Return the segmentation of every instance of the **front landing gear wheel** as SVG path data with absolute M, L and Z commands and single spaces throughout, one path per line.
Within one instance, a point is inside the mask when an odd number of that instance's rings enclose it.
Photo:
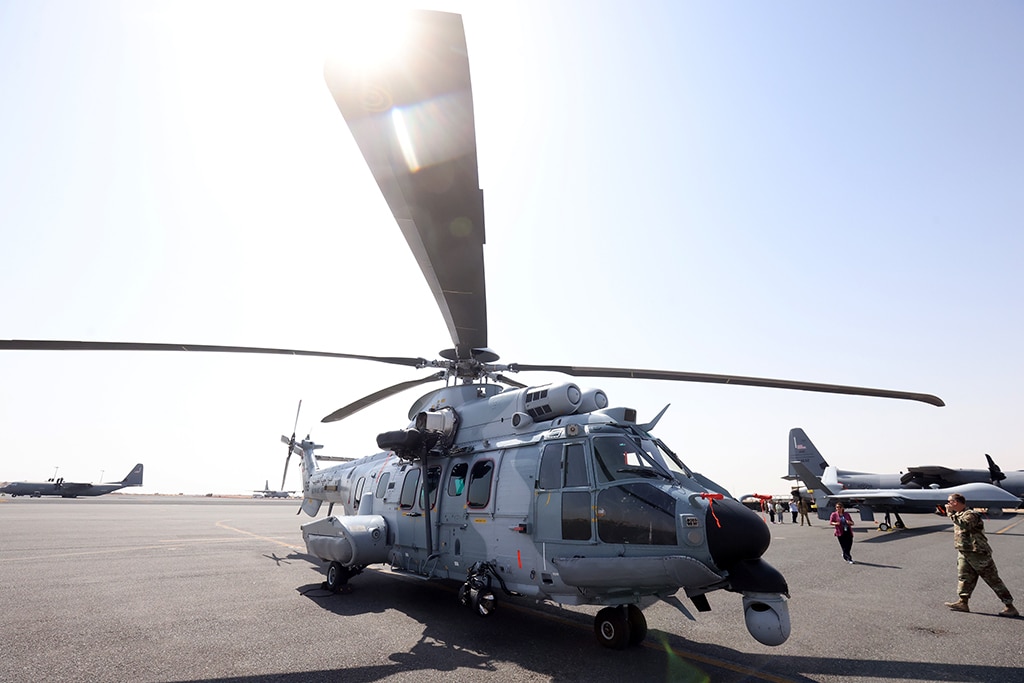
M 630 629 L 629 645 L 638 645 L 644 641 L 648 631 L 647 623 L 642 611 L 635 605 L 631 604 L 626 607 L 627 617 Z
M 602 608 L 595 617 L 594 630 L 598 641 L 602 646 L 613 649 L 624 649 L 631 641 L 631 631 L 626 609 L 622 606 Z
M 470 595 L 472 606 L 478 615 L 484 617 L 488 616 L 494 612 L 496 605 L 496 601 L 493 592 L 487 589 L 474 589 L 470 589 Z

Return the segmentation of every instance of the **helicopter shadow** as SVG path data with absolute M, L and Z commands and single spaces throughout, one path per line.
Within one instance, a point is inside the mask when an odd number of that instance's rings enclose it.
M 620 651 L 605 649 L 593 642 L 592 616 L 547 605 L 526 605 L 513 599 L 500 600 L 495 614 L 484 619 L 457 602 L 457 581 L 427 581 L 370 570 L 351 579 L 352 591 L 344 594 L 331 593 L 319 583 L 298 586 L 295 590 L 318 606 L 342 618 L 396 611 L 421 625 L 423 633 L 409 650 L 388 655 L 391 664 L 345 669 L 345 682 L 363 683 L 402 673 L 467 671 L 472 678 L 496 671 L 496 662 L 509 663 L 552 681 L 613 680 L 639 676 L 646 680 L 664 680 L 666 668 L 679 671 L 667 680 L 750 680 L 724 668 L 686 659 L 675 652 L 683 643 L 677 636 L 651 629 L 644 647 L 635 647 Z M 734 662 L 745 655 L 729 650 L 725 661 Z

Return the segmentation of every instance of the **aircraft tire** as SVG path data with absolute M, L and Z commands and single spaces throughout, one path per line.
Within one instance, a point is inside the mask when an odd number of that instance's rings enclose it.
M 470 594 L 473 608 L 478 615 L 484 617 L 491 615 L 495 611 L 496 603 L 495 597 L 492 591 L 485 589 L 475 589 L 470 589 Z
M 891 529 L 890 525 L 884 522 L 883 522 L 878 525 L 878 530 L 881 531 L 887 531 Z
M 348 581 L 349 575 L 348 571 L 337 561 L 332 561 L 328 567 L 326 585 L 327 589 L 333 592 L 338 592 L 344 584 Z
M 1001 518 L 1004 514 L 1004 510 L 1001 508 L 997 508 L 991 507 L 987 509 L 987 514 L 992 518 Z
M 641 610 L 635 605 L 631 604 L 627 606 L 627 618 L 630 628 L 629 645 L 639 645 L 646 637 L 648 630 L 646 619 Z
M 624 649 L 631 641 L 630 625 L 626 610 L 619 606 L 602 608 L 595 617 L 594 626 L 595 635 L 599 643 L 604 647 L 612 649 Z
M 460 604 L 465 607 L 469 607 L 472 603 L 470 593 L 470 588 L 468 583 L 463 583 L 460 587 L 458 593 L 458 599 Z

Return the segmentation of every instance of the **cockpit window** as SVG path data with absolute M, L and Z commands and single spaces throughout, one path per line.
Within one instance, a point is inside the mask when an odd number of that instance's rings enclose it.
M 626 434 L 595 437 L 592 442 L 596 469 L 599 482 L 605 483 L 629 478 L 634 479 L 638 476 L 646 476 L 670 479 L 672 478 L 662 453 L 652 441 L 644 440 L 644 447 Z

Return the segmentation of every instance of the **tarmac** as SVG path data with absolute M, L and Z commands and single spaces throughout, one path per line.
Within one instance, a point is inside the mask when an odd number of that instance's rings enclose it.
M 499 595 L 496 613 L 483 619 L 458 604 L 455 583 L 414 579 L 377 564 L 353 579 L 351 593 L 331 594 L 321 588 L 324 566 L 305 552 L 298 526 L 310 518 L 295 515 L 299 501 L 113 495 L 90 499 L 0 499 L 0 681 L 342 681 L 356 683 L 375 681 L 652 681 L 991 682 L 1024 681 L 1024 620 L 995 617 L 1002 605 L 984 583 L 978 585 L 968 614 L 951 613 L 942 603 L 956 598 L 956 558 L 949 521 L 932 515 L 905 515 L 909 530 L 880 532 L 859 520 L 851 565 L 844 562 L 829 526 L 814 519 L 814 526 L 769 524 L 774 541 L 764 557 L 785 575 L 791 591 L 792 636 L 779 647 L 760 646 L 745 630 L 739 595 L 721 591 L 708 595 L 713 611 L 699 614 L 680 592 L 678 601 L 656 601 L 643 604 L 650 631 L 644 645 L 617 652 L 597 645 L 591 621 L 598 607 L 560 607 Z M 1024 513 L 985 522 L 1000 574 L 1024 609 Z

